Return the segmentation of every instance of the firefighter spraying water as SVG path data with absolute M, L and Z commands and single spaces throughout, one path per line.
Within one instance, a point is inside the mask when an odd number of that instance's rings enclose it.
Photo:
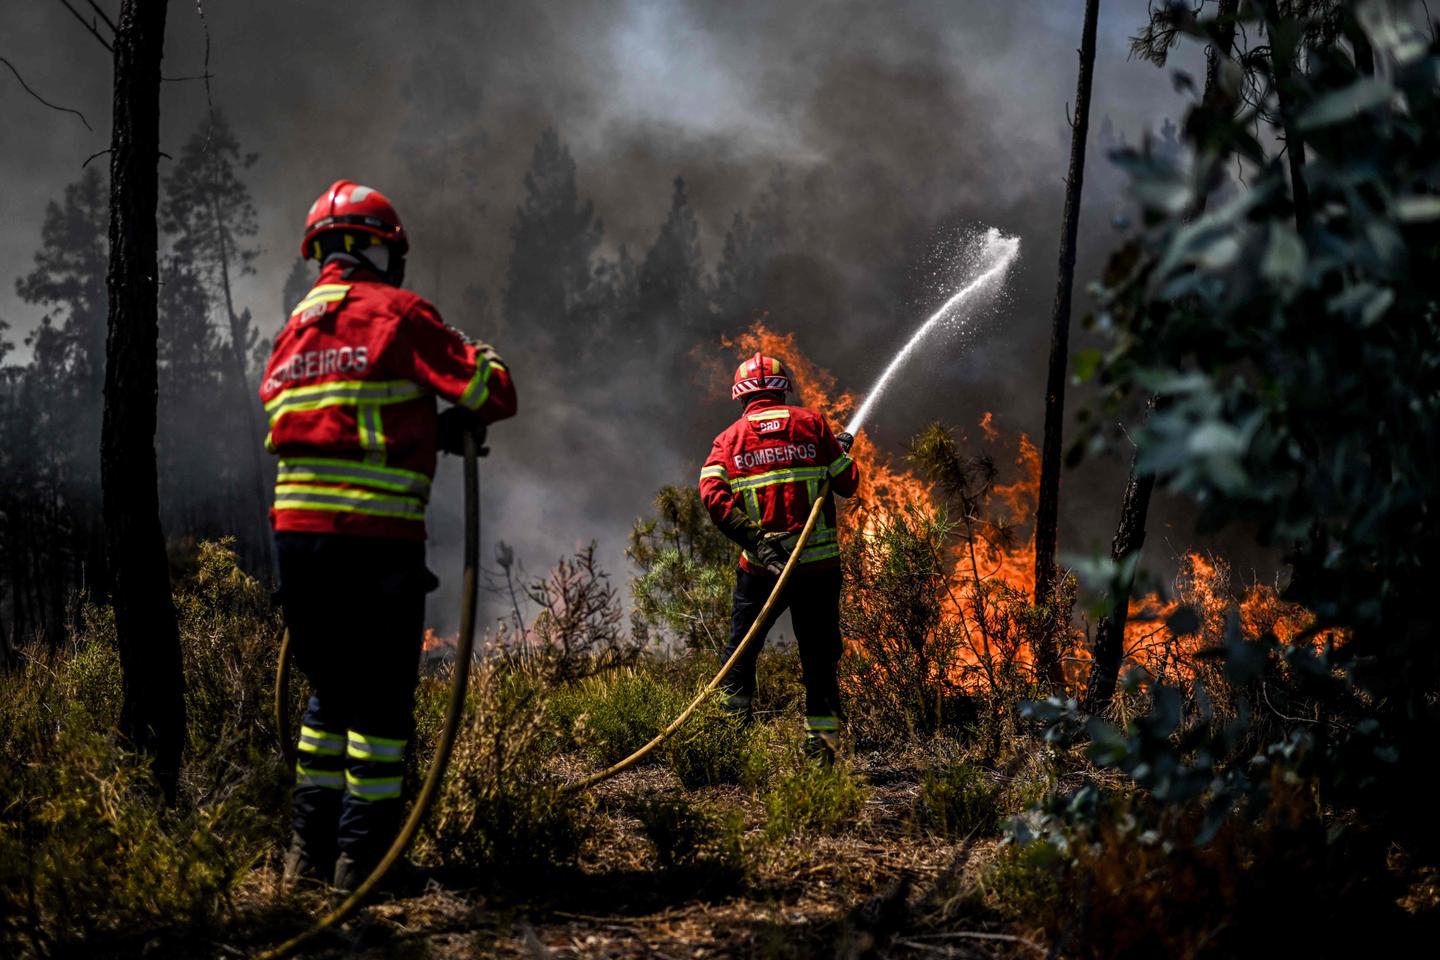
M 731 636 L 720 681 L 726 695 L 725 705 L 748 722 L 752 719 L 758 655 L 775 620 L 788 608 L 792 614 L 806 693 L 806 741 L 809 754 L 828 763 L 836 756 L 842 715 L 837 670 L 843 647 L 838 616 L 842 585 L 834 495 L 851 496 L 859 485 L 859 470 L 848 454 L 855 434 L 896 373 L 933 329 L 998 289 L 1019 251 L 1019 240 L 990 229 L 984 236 L 973 264 L 980 272 L 927 318 L 891 360 L 844 431 L 835 436 L 820 413 L 784 402 L 793 383 L 782 361 L 758 352 L 737 369 L 731 396 L 743 403 L 743 415 L 716 438 L 699 480 L 701 498 L 718 528 L 743 548 L 733 596 Z
M 735 375 L 731 397 L 742 402 L 744 414 L 715 439 L 699 480 L 701 497 L 716 526 L 743 549 L 736 575 L 727 661 L 735 660 L 723 681 L 727 707 L 748 722 L 753 718 L 757 660 L 767 632 L 786 607 L 792 611 L 805 684 L 807 745 L 812 755 L 829 762 L 835 756 L 841 712 L 837 670 L 842 648 L 839 621 L 841 575 L 833 493 L 848 497 L 859 485 L 859 471 L 847 453 L 853 438 L 848 433 L 835 436 L 820 413 L 784 402 L 792 384 L 788 371 L 780 360 L 758 353 L 741 364 Z M 797 552 L 799 568 L 787 588 L 781 591 L 777 581 L 791 555 Z M 807 542 L 798 542 L 815 505 L 824 505 Z M 740 649 L 759 619 L 756 641 Z M 760 620 L 768 597 L 780 595 Z

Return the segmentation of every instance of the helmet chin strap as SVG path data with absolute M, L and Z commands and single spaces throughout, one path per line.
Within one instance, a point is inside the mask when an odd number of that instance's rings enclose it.
M 343 278 L 349 280 L 355 270 L 363 267 L 381 277 L 383 281 L 393 286 L 400 286 L 404 277 L 405 259 L 403 255 L 396 255 L 391 248 L 382 244 L 362 250 L 354 250 L 350 252 L 334 252 L 325 257 L 324 264 L 338 262 L 348 265 Z M 376 254 L 372 259 L 371 250 Z

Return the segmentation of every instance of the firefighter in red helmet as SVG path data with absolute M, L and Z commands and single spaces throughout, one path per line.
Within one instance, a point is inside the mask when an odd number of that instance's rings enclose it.
M 273 519 L 281 599 L 297 665 L 313 687 L 300 732 L 293 804 L 293 834 L 285 865 L 286 877 L 309 876 L 351 891 L 370 872 L 399 830 L 405 755 L 413 733 L 414 696 L 423 631 L 425 594 L 439 583 L 425 566 L 425 511 L 439 449 L 458 453 L 467 429 L 482 438 L 485 425 L 515 414 L 516 398 L 509 371 L 493 350 L 445 325 L 431 303 L 401 288 L 409 239 L 391 201 L 370 187 L 341 179 L 311 204 L 300 252 L 320 265 L 317 283 L 293 309 L 275 341 L 259 392 L 270 420 L 266 448 L 279 457 Z M 437 398 L 454 405 L 437 415 Z
M 765 636 L 781 613 L 790 609 L 801 658 L 806 696 L 806 735 L 811 754 L 829 762 L 835 755 L 842 713 L 836 672 L 842 649 L 839 622 L 841 575 L 833 495 L 851 496 L 858 487 L 860 473 L 848 454 L 852 438 L 847 434 L 835 435 L 819 412 L 785 403 L 792 379 L 780 360 L 757 353 L 737 368 L 731 395 L 742 404 L 742 416 L 715 439 L 699 480 L 701 498 L 716 525 L 743 549 L 738 566 L 727 660 L 752 626 L 791 553 L 825 479 L 831 480 L 822 514 L 798 560 L 797 567 L 757 639 L 722 681 L 728 707 L 749 721 L 756 689 L 756 664 Z

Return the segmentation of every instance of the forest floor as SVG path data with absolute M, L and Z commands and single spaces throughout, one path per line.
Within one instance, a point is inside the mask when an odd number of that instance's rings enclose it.
M 701 865 L 664 867 L 633 810 L 635 801 L 682 791 L 676 776 L 658 765 L 631 770 L 595 789 L 596 822 L 576 864 L 506 888 L 505 882 L 485 883 L 483 892 L 464 880 L 436 875 L 420 896 L 377 902 L 338 933 L 318 942 L 310 956 L 454 960 L 478 956 L 530 958 L 973 956 L 1007 955 L 1028 947 L 1008 932 L 1014 926 L 996 918 L 970 936 L 952 930 L 931 935 L 917 929 L 917 921 L 947 900 L 970 899 L 1001 842 L 995 839 L 952 842 L 918 828 L 914 815 L 925 758 L 872 753 L 854 757 L 854 772 L 867 786 L 864 807 L 849 827 L 829 836 L 795 836 L 765 843 L 766 809 L 759 795 L 736 786 L 709 786 L 685 793 L 687 800 L 743 817 L 746 855 L 743 872 L 718 871 Z M 243 916 L 247 900 L 273 923 L 278 919 L 259 902 L 273 907 L 274 866 L 263 868 L 236 900 Z M 580 757 L 558 762 L 572 777 L 588 769 Z M 319 892 L 293 900 L 319 911 L 325 904 Z

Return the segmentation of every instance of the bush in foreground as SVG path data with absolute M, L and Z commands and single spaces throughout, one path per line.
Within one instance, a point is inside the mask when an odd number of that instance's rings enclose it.
M 736 881 L 746 874 L 748 867 L 743 841 L 744 822 L 735 810 L 724 811 L 691 802 L 680 796 L 644 797 L 630 809 L 641 822 L 646 835 L 654 846 L 660 866 L 666 869 L 678 868 L 695 870 L 710 879 Z
M 436 807 L 421 834 L 417 851 L 419 858 L 458 868 L 531 867 L 570 861 L 578 851 L 586 833 L 587 798 L 564 795 L 560 783 L 541 769 L 555 735 L 546 711 L 544 691 L 538 686 L 491 664 L 472 669 L 466 713 Z M 444 701 L 449 686 L 436 677 L 422 687 L 421 701 Z
M 793 771 L 781 777 L 764 799 L 767 816 L 766 833 L 772 838 L 801 834 L 831 835 L 841 832 L 852 826 L 861 817 L 866 797 L 866 789 L 847 765 L 841 762 L 829 767 L 804 761 Z
M 274 666 L 273 627 L 261 587 L 239 570 L 225 543 L 201 545 L 197 572 L 175 594 L 188 684 L 186 703 L 190 729 L 178 804 L 166 808 L 144 760 L 125 749 L 113 732 L 120 701 L 119 667 L 109 610 L 88 607 L 76 632 L 58 653 L 29 649 L 16 669 L 0 676 L 0 776 L 7 799 L 0 807 L 0 954 L 66 954 L 102 938 L 117 951 L 166 931 L 210 926 L 221 918 L 239 881 L 274 847 L 284 806 L 284 778 L 275 745 L 266 679 Z
M 997 834 L 1001 825 L 1000 790 L 992 783 L 983 769 L 957 761 L 928 771 L 922 777 L 920 795 L 915 806 L 919 824 L 948 838 L 987 837 Z

